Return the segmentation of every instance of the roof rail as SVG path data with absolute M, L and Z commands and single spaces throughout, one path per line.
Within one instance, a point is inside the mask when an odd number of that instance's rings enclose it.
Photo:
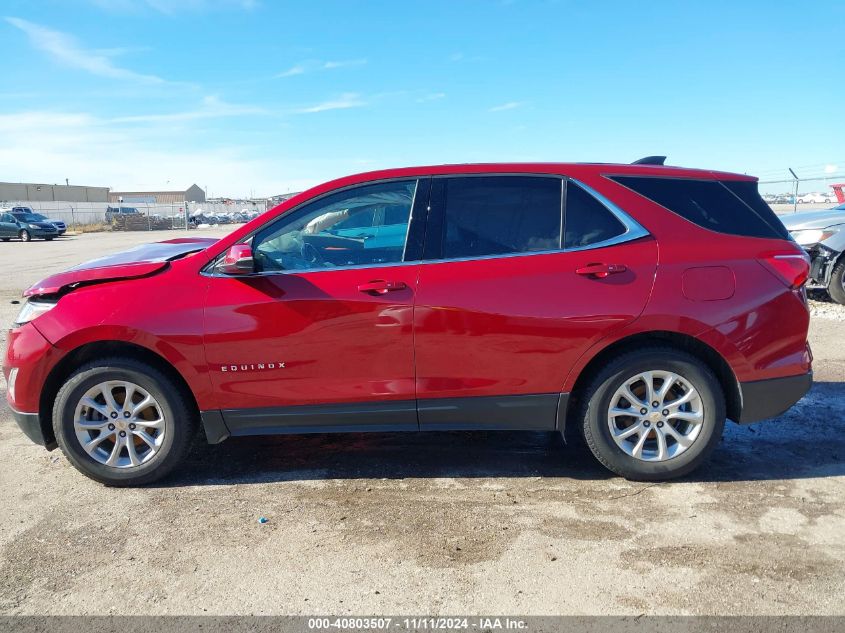
M 643 158 L 633 161 L 632 165 L 665 165 L 666 156 L 648 156 Z

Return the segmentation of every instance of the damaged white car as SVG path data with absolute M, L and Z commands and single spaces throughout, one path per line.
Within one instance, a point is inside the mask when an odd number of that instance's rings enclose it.
M 845 306 L 845 203 L 828 210 L 802 212 L 780 218 L 796 242 L 808 252 L 812 260 L 810 276 L 812 283 L 827 290 L 833 300 Z

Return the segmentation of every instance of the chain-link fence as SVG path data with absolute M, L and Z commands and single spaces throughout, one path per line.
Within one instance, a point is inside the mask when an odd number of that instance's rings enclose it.
M 769 179 L 761 178 L 759 182 L 759 188 L 765 199 L 776 213 L 787 213 L 806 210 L 831 208 L 833 205 L 845 203 L 845 175 L 836 176 L 832 175 L 807 178 L 777 179 Z
M 128 203 L 41 201 L 8 200 L 0 202 L 0 208 L 27 207 L 51 220 L 62 221 L 73 231 L 122 230 L 158 230 L 191 228 L 199 223 L 224 224 L 243 222 L 266 210 L 266 204 L 257 202 L 235 203 L 172 203 L 168 204 L 146 203 Z

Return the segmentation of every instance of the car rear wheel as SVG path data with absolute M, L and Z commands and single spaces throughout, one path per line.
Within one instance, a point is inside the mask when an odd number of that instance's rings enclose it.
M 837 303 L 845 305 L 845 257 L 834 267 L 828 288 L 828 291 L 832 299 Z
M 725 421 L 725 405 L 723 392 L 716 378 L 708 367 L 694 356 L 670 347 L 654 346 L 626 353 L 606 365 L 592 379 L 586 389 L 578 413 L 586 443 L 596 458 L 608 469 L 628 479 L 648 481 L 672 479 L 689 473 L 704 462 L 721 439 Z
M 19 232 L 19 238 L 24 242 L 28 242 L 32 240 L 31 235 L 29 231 L 25 229 L 24 229 Z
M 80 472 L 101 483 L 116 486 L 132 486 L 150 483 L 167 475 L 181 462 L 187 451 L 197 426 L 196 416 L 181 392 L 160 370 L 130 358 L 110 358 L 88 364 L 75 371 L 57 394 L 53 412 L 53 428 L 58 443 L 67 458 Z

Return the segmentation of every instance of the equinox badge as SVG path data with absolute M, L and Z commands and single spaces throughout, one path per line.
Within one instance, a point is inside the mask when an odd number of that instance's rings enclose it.
M 222 365 L 220 369 L 223 372 L 254 371 L 272 370 L 285 368 L 285 362 L 273 362 L 271 363 L 265 363 L 243 364 L 238 365 L 234 364 L 230 365 Z

